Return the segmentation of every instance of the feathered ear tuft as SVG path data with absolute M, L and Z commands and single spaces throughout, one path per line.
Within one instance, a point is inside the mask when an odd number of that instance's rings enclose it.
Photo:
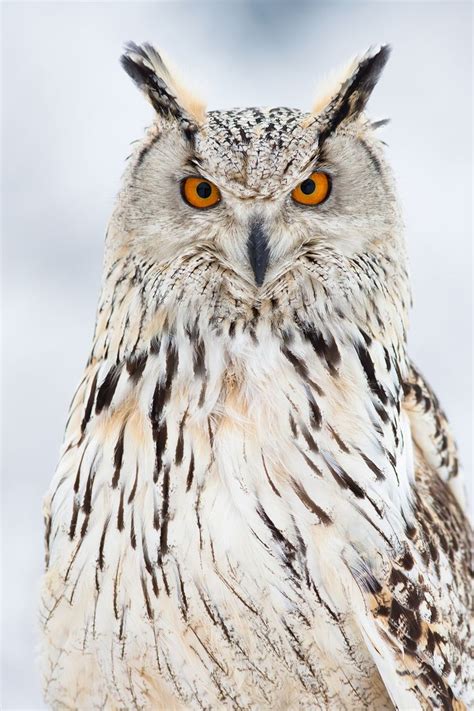
M 363 56 L 355 59 L 346 70 L 343 77 L 331 91 L 326 91 L 325 96 L 318 100 L 313 109 L 312 113 L 321 117 L 323 126 L 323 133 L 325 137 L 336 129 L 342 121 L 356 119 L 365 108 L 371 94 L 388 59 L 391 49 L 389 45 L 385 45 L 376 50 L 370 50 Z
M 204 121 L 205 117 L 205 106 L 188 91 L 184 89 L 174 74 L 170 72 L 157 50 L 151 45 L 147 43 L 139 46 L 131 42 L 126 45 L 125 51 L 121 58 L 122 66 L 139 88 L 143 92 L 159 115 L 166 119 L 174 119 L 178 121 L 186 133 L 193 134 Z

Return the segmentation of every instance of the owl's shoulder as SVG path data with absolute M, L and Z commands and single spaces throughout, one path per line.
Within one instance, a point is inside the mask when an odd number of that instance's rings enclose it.
M 463 508 L 464 506 L 463 476 L 460 469 L 457 445 L 453 435 L 449 421 L 435 393 L 421 372 L 410 361 L 407 375 L 403 383 L 403 408 L 409 419 L 413 442 L 419 457 L 447 483 Z
M 417 699 L 421 708 L 429 707 L 461 710 L 469 708 L 474 701 L 470 685 L 472 652 L 474 641 L 472 630 L 472 614 L 474 603 L 470 565 L 472 537 L 468 522 L 447 483 L 422 460 L 416 466 L 412 521 L 406 525 L 403 543 L 397 556 L 385 561 L 384 573 L 377 578 L 369 574 L 356 574 L 355 578 L 364 595 L 369 612 L 368 621 L 361 619 L 360 623 L 369 649 L 394 702 L 401 708 Z

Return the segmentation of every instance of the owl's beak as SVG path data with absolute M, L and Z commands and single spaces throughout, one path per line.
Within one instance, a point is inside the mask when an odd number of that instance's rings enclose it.
M 250 223 L 250 230 L 247 245 L 247 250 L 249 259 L 255 278 L 256 283 L 259 287 L 263 284 L 269 261 L 269 256 L 268 239 L 263 224 L 262 220 L 258 218 L 254 218 Z

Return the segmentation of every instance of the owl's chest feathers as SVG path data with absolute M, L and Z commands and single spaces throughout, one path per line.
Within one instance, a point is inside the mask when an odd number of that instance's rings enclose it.
M 178 329 L 151 342 L 148 352 L 130 357 L 120 364 L 92 360 L 71 407 L 63 455 L 51 489 L 50 583 L 53 602 L 62 596 L 80 616 L 78 645 L 104 651 L 105 669 L 111 662 L 107 640 L 114 635 L 112 664 L 137 658 L 137 665 L 156 664 L 172 686 L 177 674 L 183 685 L 177 694 L 188 704 L 195 688 L 204 698 L 209 692 L 209 664 L 218 683 L 229 684 L 232 695 L 246 683 L 261 690 L 262 708 L 292 707 L 301 696 L 294 679 L 299 677 L 310 709 L 314 693 L 329 703 L 332 688 L 344 688 L 341 658 L 375 701 L 384 697 L 350 620 L 359 601 L 354 577 L 369 564 L 375 570 L 396 533 L 397 519 L 407 502 L 398 480 L 407 458 L 396 353 L 354 328 L 348 335 L 327 327 L 275 330 L 270 323 L 257 322 L 243 327 L 228 325 L 224 338 L 203 330 Z
M 326 328 L 299 331 L 289 328 L 276 334 L 269 321 L 228 329 L 225 339 L 179 329 L 152 343 L 147 355 L 134 356 L 121 365 L 92 364 L 72 408 L 63 460 L 56 475 L 62 481 L 63 472 L 75 470 L 72 532 L 76 534 L 78 507 L 92 516 L 115 517 L 123 527 L 133 508 L 133 527 L 158 532 L 161 557 L 182 545 L 189 549 L 189 535 L 202 545 L 203 530 L 236 557 L 244 535 L 254 536 L 251 545 L 270 550 L 281 545 L 280 535 L 295 547 L 302 527 L 307 546 L 319 538 L 326 542 L 329 528 L 334 541 L 346 539 L 361 550 L 368 530 L 387 541 L 393 531 L 392 511 L 397 516 L 407 505 L 409 492 L 399 483 L 399 470 L 406 470 L 408 450 L 400 408 L 400 386 L 395 353 L 355 329 L 349 334 L 331 332 Z

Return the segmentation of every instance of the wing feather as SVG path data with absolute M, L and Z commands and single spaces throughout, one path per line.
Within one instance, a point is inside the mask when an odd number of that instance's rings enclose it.
M 415 708 L 457 710 L 473 708 L 474 695 L 472 659 L 474 655 L 472 618 L 474 607 L 471 561 L 472 535 L 465 517 L 448 485 L 424 461 L 418 447 L 413 508 L 413 523 L 406 526 L 406 539 L 396 558 L 384 562 L 382 575 L 376 577 L 367 565 L 366 575 L 360 573 L 366 563 L 362 562 L 355 578 L 365 598 L 367 617 L 359 622 L 362 632 L 396 708 L 411 710 Z
M 442 480 L 447 482 L 461 505 L 465 506 L 465 497 L 463 488 L 462 473 L 459 462 L 457 446 L 447 418 L 435 394 L 427 381 L 414 365 L 410 363 L 408 375 L 403 384 L 404 396 L 403 407 L 409 417 L 413 441 L 420 450 L 423 458 L 438 473 Z

